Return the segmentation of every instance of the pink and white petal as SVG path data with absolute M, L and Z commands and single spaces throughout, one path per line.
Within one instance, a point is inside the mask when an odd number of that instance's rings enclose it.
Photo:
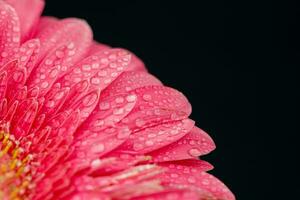
M 94 189 L 98 188 L 102 190 L 100 191 L 107 192 L 112 192 L 126 184 L 138 183 L 149 180 L 152 180 L 160 174 L 162 173 L 162 168 L 158 166 L 151 164 L 146 164 L 142 165 L 134 166 L 132 167 L 116 173 L 105 176 L 94 177 L 88 176 L 74 177 L 77 179 L 74 181 L 74 185 L 75 183 L 77 189 L 81 191 L 84 191 L 88 189 Z
M 155 85 L 150 85 L 152 86 L 147 86 L 140 88 L 135 89 L 133 92 L 138 96 L 141 101 L 139 101 L 137 105 L 139 110 L 145 110 L 149 108 L 161 108 L 167 110 L 175 110 L 183 112 L 188 116 L 191 114 L 191 106 L 186 97 L 180 92 L 172 88 L 166 87 L 167 86 Z
M 191 112 L 191 106 L 186 98 L 179 92 L 171 88 L 163 86 L 155 86 L 151 85 L 136 89 L 130 92 L 136 95 L 138 100 L 134 108 L 119 124 L 123 126 L 129 126 L 132 132 L 137 132 L 141 130 L 161 124 L 167 123 L 175 121 L 179 121 L 187 118 Z
M 107 154 L 102 158 L 100 160 L 99 158 L 95 159 L 90 162 L 90 171 L 89 175 L 96 177 L 115 173 L 132 167 L 139 164 L 140 165 L 149 163 L 151 159 L 151 157 L 144 155 L 121 154 L 118 154 L 111 152 Z
M 220 200 L 234 200 L 235 198 L 231 192 L 223 183 L 213 176 L 207 173 L 196 168 L 191 167 L 186 165 L 174 164 L 175 165 L 170 165 L 164 169 L 166 169 L 164 173 L 160 175 L 160 179 L 163 185 L 175 188 L 187 188 L 194 191 L 199 192 L 200 197 L 209 199 L 210 198 Z
M 1 71 L 0 78 L 0 100 L 3 100 L 4 99 L 6 95 L 7 85 L 7 71 Z
M 37 114 L 38 104 L 38 102 L 36 101 L 32 101 L 31 105 L 26 108 L 23 110 L 22 111 L 23 115 L 22 115 L 17 119 L 19 120 L 12 124 L 16 125 L 12 128 L 12 132 L 13 132 L 15 137 L 18 138 L 23 137 L 21 136 L 26 136 L 30 130 L 31 127 Z M 18 110 L 18 114 L 22 113 L 21 112 L 20 107 Z M 22 107 L 22 104 L 19 106 Z
M 183 119 L 185 120 L 178 121 L 162 124 L 144 129 L 138 132 L 133 133 L 127 141 L 119 147 L 114 151 L 122 153 L 131 152 L 137 154 L 144 154 L 158 149 L 175 142 L 181 138 L 188 133 L 192 129 L 194 125 L 194 121 L 187 119 Z
M 33 40 L 29 40 L 22 44 L 18 51 L 15 55 L 15 59 L 18 59 L 20 68 L 21 67 L 23 67 L 27 69 L 27 76 L 31 76 L 30 75 L 31 71 L 33 70 L 36 65 L 38 55 L 40 47 L 40 41 L 37 39 L 31 39 Z M 26 77 L 26 78 L 27 79 L 29 77 Z
M 4 64 L 10 60 L 14 54 L 18 50 L 20 43 L 20 30 L 19 19 L 14 9 L 8 4 L 3 1 L 0 1 L 0 25 L 1 29 L 0 36 L 0 69 L 2 68 L 3 64 Z
M 142 60 L 135 55 L 136 54 L 130 53 L 132 54 L 132 58 L 128 68 L 127 70 L 134 71 L 145 71 L 146 73 L 147 69 L 144 64 Z
M 102 98 L 108 96 L 109 96 L 120 93 L 126 93 L 141 87 L 153 85 L 162 85 L 162 84 L 157 78 L 150 74 L 142 71 L 128 71 L 124 72 L 113 82 L 102 92 Z
M 51 16 L 42 16 L 39 20 L 37 27 L 36 33 L 34 36 L 34 38 L 36 38 L 36 34 L 41 32 L 45 31 L 43 30 L 48 28 L 47 27 L 53 26 L 55 24 L 59 21 L 59 19 L 55 17 Z
M 144 195 L 132 198 L 131 200 L 199 200 L 199 195 L 195 192 L 191 191 L 187 189 L 165 189 L 163 191 L 147 195 Z
M 66 20 L 55 21 L 50 25 L 45 27 L 42 31 L 37 33 L 37 36 L 40 40 L 41 46 L 39 56 L 37 62 L 41 62 L 33 71 L 27 82 L 29 89 L 35 87 L 39 87 L 40 96 L 41 96 L 47 93 L 55 81 L 65 73 L 77 62 L 86 54 L 90 45 L 92 41 L 92 35 L 91 30 L 87 23 L 81 20 L 77 19 L 64 19 Z
M 155 151 L 148 153 L 154 158 L 152 159 L 156 162 L 160 162 L 167 161 L 180 160 L 196 158 L 202 155 L 208 154 L 210 152 L 215 149 L 215 145 L 213 141 L 209 135 L 198 127 L 194 127 L 191 131 L 179 140 L 169 145 Z
M 101 157 L 106 154 L 117 148 L 119 146 L 128 138 L 131 133 L 128 127 L 117 127 L 115 128 L 108 128 L 100 132 L 93 132 L 89 130 L 86 130 L 86 131 L 82 133 L 87 136 L 85 137 L 81 137 L 80 139 L 76 139 L 76 143 L 74 145 L 75 149 L 74 153 L 74 158 L 78 158 L 92 161 L 93 160 L 97 158 Z
M 91 45 L 89 50 L 88 55 L 89 56 L 102 51 L 110 49 L 111 47 L 105 44 L 99 43 L 95 41 L 93 41 L 92 45 Z
M 71 102 L 77 100 L 87 93 L 93 90 L 98 89 L 103 90 L 121 74 L 127 67 L 130 60 L 131 55 L 126 51 L 122 49 L 110 49 L 106 51 L 98 52 L 88 57 L 75 65 L 72 70 L 56 81 L 55 86 L 57 83 L 61 87 L 70 87 L 71 89 L 68 99 L 63 107 L 66 108 L 65 109 L 69 107 Z
M 87 53 L 89 48 L 92 43 L 92 33 L 91 29 L 87 23 L 83 20 L 74 18 L 69 18 L 61 20 L 56 20 L 58 19 L 46 17 L 41 19 L 39 27 L 35 37 L 36 38 L 40 39 L 41 45 L 41 51 L 39 55 L 39 61 L 45 58 L 46 54 L 50 52 L 56 51 L 63 46 L 67 47 L 69 56 L 72 57 L 73 63 L 81 59 Z M 58 51 L 57 53 L 58 57 L 64 56 Z M 47 63 L 50 64 L 54 60 L 48 60 Z
M 126 94 L 120 94 L 115 96 L 110 97 L 100 100 L 98 106 L 96 107 L 91 115 L 83 124 L 80 128 L 76 134 L 77 138 L 82 138 L 87 136 L 87 133 L 92 134 L 89 132 L 99 133 L 103 130 L 110 127 L 116 127 L 116 124 L 120 121 L 131 112 L 134 107 L 136 103 L 136 98 L 134 95 Z M 123 126 L 126 127 L 128 126 Z
M 71 195 L 71 196 L 64 199 L 62 200 L 111 200 L 110 196 L 99 192 L 87 191 L 85 192 L 78 192 L 74 194 Z
M 34 31 L 37 25 L 40 16 L 44 7 L 44 1 L 42 0 L 4 0 L 8 3 L 15 9 L 20 20 L 21 35 L 22 41 L 24 41 L 30 37 Z
M 160 166 L 167 168 L 173 169 L 177 167 L 178 170 L 181 170 L 185 172 L 185 173 L 196 172 L 208 171 L 213 169 L 213 166 L 209 163 L 203 160 L 195 159 L 185 159 L 187 160 L 169 161 L 164 162 L 156 163 Z
M 79 124 L 80 124 L 88 118 L 97 105 L 99 100 L 100 94 L 100 89 L 95 89 L 87 94 L 77 101 L 76 101 L 71 105 L 69 109 L 72 110 L 76 110 L 80 111 L 80 117 Z

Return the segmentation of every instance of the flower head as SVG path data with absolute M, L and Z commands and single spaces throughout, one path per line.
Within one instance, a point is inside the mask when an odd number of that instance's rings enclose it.
M 178 91 L 165 86 L 157 79 L 148 73 L 142 62 L 132 52 L 119 48 L 113 48 L 93 41 L 92 32 L 86 21 L 74 18 L 59 20 L 52 17 L 40 17 L 44 4 L 43 0 L 0 0 L 0 200 L 15 200 L 19 199 L 34 200 L 69 199 L 73 200 L 98 199 L 211 199 L 233 200 L 234 196 L 225 185 L 207 172 L 213 166 L 197 157 L 208 153 L 215 148 L 213 141 L 204 131 L 196 127 L 193 121 L 188 118 L 191 112 L 191 107 L 187 99 Z

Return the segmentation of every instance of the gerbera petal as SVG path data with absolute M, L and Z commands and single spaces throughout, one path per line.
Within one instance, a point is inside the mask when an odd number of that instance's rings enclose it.
M 163 190 L 163 191 L 147 195 L 144 195 L 137 197 L 132 198 L 132 200 L 199 200 L 199 195 L 195 192 L 185 189 L 170 189 L 166 190 Z
M 42 0 L 4 0 L 7 2 L 15 9 L 20 20 L 20 24 L 22 41 L 23 41 L 29 38 L 32 34 L 38 22 L 40 16 L 44 7 L 44 1 Z
M 78 59 L 82 58 L 82 55 L 86 54 L 89 48 L 92 43 L 92 32 L 88 24 L 83 20 L 78 19 L 74 18 L 69 18 L 61 20 L 57 20 L 54 18 L 45 17 L 47 18 L 41 18 L 39 23 L 39 27 L 35 37 L 40 39 L 41 45 L 41 51 L 39 55 L 39 61 L 41 61 L 47 53 L 57 52 L 58 57 L 72 56 L 72 60 L 78 61 Z M 62 46 L 66 47 L 69 55 L 63 55 L 59 50 Z M 54 60 L 48 60 L 48 65 L 51 65 L 51 61 L 54 62 Z
M 27 74 L 26 81 L 28 77 L 37 63 L 36 63 L 40 48 L 40 41 L 37 39 L 31 39 L 33 40 L 29 40 L 22 44 L 18 51 L 15 55 L 14 57 L 18 60 L 20 67 L 25 67 L 27 70 Z
M 130 65 L 129 64 L 128 70 L 139 71 L 147 71 L 147 70 L 144 64 L 141 60 L 141 59 L 136 56 L 136 55 L 132 53 L 133 56 L 132 57 Z
M 184 120 L 168 123 L 157 125 L 159 126 L 150 127 L 135 133 L 131 134 L 130 139 L 128 140 L 121 146 L 115 151 L 125 152 L 130 151 L 128 152 L 133 152 L 137 154 L 144 154 L 160 148 L 176 141 L 188 133 L 192 129 L 194 125 L 194 121 L 187 119 Z
M 74 19 L 67 19 L 58 22 L 49 27 L 44 28 L 46 29 L 37 35 L 40 39 L 42 47 L 40 51 L 39 58 L 41 58 L 45 55 L 42 61 L 33 71 L 28 81 L 29 89 L 36 86 L 40 88 L 40 95 L 44 95 L 51 87 L 56 80 L 58 78 L 68 71 L 71 66 L 82 58 L 86 54 L 91 43 L 92 34 L 89 26 L 84 22 L 80 20 Z M 46 53 L 49 49 L 53 49 L 47 55 Z M 51 38 L 50 41 L 47 39 Z M 71 32 L 72 34 L 68 33 Z
M 14 9 L 9 5 L 3 1 L 0 1 L 0 25 L 1 29 L 0 34 L 0 69 L 2 68 L 3 64 L 10 60 L 12 55 L 16 52 L 20 44 L 20 30 L 19 19 Z
M 220 200 L 226 199 L 227 200 L 235 200 L 234 195 L 230 191 L 223 183 L 213 176 L 203 171 L 196 168 L 185 165 L 177 164 L 170 164 L 166 169 L 164 173 L 160 175 L 164 185 L 172 187 L 186 188 L 194 191 L 198 192 L 200 197 L 204 199 L 211 199 L 209 198 Z
M 88 57 L 81 61 L 73 67 L 71 71 L 70 71 L 58 80 L 55 82 L 62 87 L 67 87 L 71 88 L 70 95 L 69 95 L 73 100 L 77 99 L 89 91 L 96 89 L 100 89 L 101 91 L 109 85 L 113 81 L 127 68 L 130 61 L 131 55 L 126 51 L 122 49 L 108 49 L 110 50 L 98 52 Z M 66 104 L 65 107 L 69 107 Z
M 90 47 L 88 54 L 88 55 L 92 55 L 99 52 L 110 49 L 111 47 L 105 44 L 99 43 L 95 41 L 94 41 Z
M 151 85 L 136 89 L 129 93 L 134 93 L 137 97 L 137 102 L 133 110 L 119 124 L 129 126 L 133 133 L 144 129 L 150 127 L 160 124 L 181 120 L 187 118 L 191 112 L 191 107 L 189 103 L 183 94 L 171 88 L 159 85 L 155 86 Z
M 66 200 L 111 200 L 111 198 L 109 196 L 99 192 L 77 192 L 77 193 L 70 195 L 72 196 L 65 199 Z
M 194 127 L 191 131 L 179 140 L 167 146 L 150 153 L 150 154 L 155 162 L 159 162 L 177 160 L 182 160 L 192 158 L 196 158 L 200 156 L 208 153 L 215 149 L 215 145 L 213 141 L 209 135 L 202 130 L 197 127 Z
M 101 97 L 101 98 L 112 95 L 122 93 L 127 93 L 138 88 L 145 87 L 143 86 L 158 85 L 162 85 L 162 84 L 157 78 L 150 74 L 145 72 L 139 71 L 127 71 L 123 73 L 102 92 Z

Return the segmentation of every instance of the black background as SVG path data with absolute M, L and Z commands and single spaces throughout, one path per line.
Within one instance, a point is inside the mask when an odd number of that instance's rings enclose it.
M 264 30 L 269 24 L 260 23 L 261 27 L 253 29 L 254 21 L 256 13 L 245 3 L 229 1 L 197 1 L 102 1 L 91 0 L 74 1 L 48 0 L 44 14 L 60 17 L 77 17 L 86 19 L 93 28 L 95 40 L 117 47 L 124 47 L 136 53 L 145 63 L 151 73 L 155 75 L 167 85 L 176 88 L 184 93 L 188 98 L 193 106 L 193 112 L 191 118 L 195 120 L 198 126 L 202 128 L 212 136 L 217 146 L 216 150 L 203 158 L 214 164 L 215 169 L 211 172 L 225 182 L 234 193 L 238 199 L 268 199 L 266 194 L 261 189 L 261 182 L 258 181 L 261 164 L 260 152 L 267 136 L 258 134 L 256 126 L 256 80 L 255 65 L 257 65 L 258 49 L 263 48 L 263 44 L 257 45 L 257 35 L 262 34 Z

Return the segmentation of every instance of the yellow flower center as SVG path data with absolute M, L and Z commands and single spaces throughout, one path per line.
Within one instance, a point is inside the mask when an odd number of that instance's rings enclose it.
M 15 140 L 13 136 L 3 131 L 0 131 L 0 199 L 7 200 L 19 200 L 23 199 L 24 195 L 29 187 L 31 187 L 30 183 L 31 181 L 30 165 L 31 155 L 25 154 L 23 149 L 19 145 L 19 143 Z

